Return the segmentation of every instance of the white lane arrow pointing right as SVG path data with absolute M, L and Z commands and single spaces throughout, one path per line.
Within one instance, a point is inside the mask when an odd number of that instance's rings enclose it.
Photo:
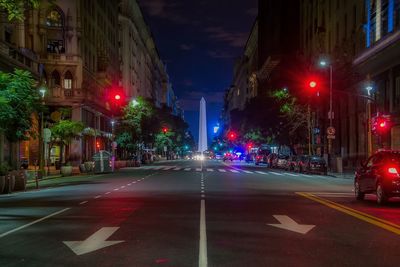
M 99 230 L 83 241 L 64 241 L 63 243 L 67 246 L 77 255 L 82 255 L 110 246 L 121 243 L 125 241 L 106 241 L 113 233 L 119 229 L 119 227 L 104 227 Z
M 303 235 L 308 233 L 309 231 L 315 227 L 315 225 L 309 225 L 299 224 L 289 217 L 285 215 L 272 215 L 281 223 L 279 224 L 268 224 L 268 225 L 279 228 L 295 232 L 303 234 Z

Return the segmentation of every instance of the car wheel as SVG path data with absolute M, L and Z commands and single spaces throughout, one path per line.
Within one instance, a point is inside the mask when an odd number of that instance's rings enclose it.
M 354 187 L 355 196 L 357 200 L 364 200 L 365 196 L 365 193 L 361 192 L 359 183 L 356 180 Z
M 382 184 L 379 181 L 376 188 L 377 203 L 380 205 L 384 204 L 386 203 L 388 199 L 384 192 Z

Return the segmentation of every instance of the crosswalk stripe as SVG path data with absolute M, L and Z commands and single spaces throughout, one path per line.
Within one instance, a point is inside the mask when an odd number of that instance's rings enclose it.
M 196 171 L 201 172 L 203 170 L 200 168 L 196 168 Z
M 245 170 L 242 171 L 249 174 L 253 174 L 253 172 Z
M 213 172 L 214 170 L 210 168 L 207 168 L 208 173 L 209 172 Z
M 219 172 L 226 172 L 226 170 L 222 169 L 218 169 Z
M 169 167 L 161 169 L 164 170 L 164 171 L 173 169 L 173 167 Z
M 297 177 L 300 175 L 289 173 L 283 173 L 286 175 Z
M 256 173 L 260 174 L 267 175 L 267 173 L 260 171 L 256 171 Z
M 228 170 L 231 171 L 233 173 L 239 173 L 239 171 L 232 169 Z
M 269 173 L 280 176 L 283 176 L 283 174 L 275 172 L 269 172 Z
M 172 170 L 178 171 L 182 169 L 178 167 L 179 168 L 175 168 Z
M 192 169 L 190 168 L 185 168 L 184 170 L 186 171 L 190 171 Z

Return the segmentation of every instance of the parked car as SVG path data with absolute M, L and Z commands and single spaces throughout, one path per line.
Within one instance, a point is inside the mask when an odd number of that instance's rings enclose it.
M 267 156 L 267 163 L 270 168 L 275 168 L 277 167 L 277 163 L 278 155 L 276 153 L 272 153 Z
M 304 171 L 308 173 L 317 173 L 325 175 L 327 175 L 327 165 L 324 158 L 323 158 L 319 156 L 310 156 L 304 167 Z
M 355 198 L 362 201 L 367 193 L 376 193 L 378 204 L 383 204 L 388 201 L 389 198 L 394 197 L 400 197 L 400 151 L 386 150 L 384 151 L 379 151 L 371 156 L 368 160 L 362 163 L 360 168 L 355 173 L 354 186 Z
M 293 155 L 288 158 L 286 166 L 286 170 L 290 171 L 294 171 L 296 170 L 297 160 L 297 156 L 295 155 Z
M 307 155 L 299 155 L 301 156 L 297 156 L 295 168 L 295 171 L 298 172 L 302 173 L 303 172 L 306 170 L 306 165 L 308 164 L 309 156 Z
M 268 164 L 268 160 L 267 159 L 268 157 L 271 153 L 271 151 L 267 149 L 258 149 L 255 159 L 255 165 L 259 165 L 261 163 Z
M 288 155 L 279 154 L 276 161 L 276 167 L 279 168 L 284 169 L 286 168 L 289 157 Z
M 256 158 L 256 153 L 248 153 L 246 156 L 245 160 L 247 163 L 254 162 Z

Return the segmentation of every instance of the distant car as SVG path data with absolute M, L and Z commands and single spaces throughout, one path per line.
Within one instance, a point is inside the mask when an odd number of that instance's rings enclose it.
M 248 153 L 246 156 L 245 160 L 247 163 L 254 162 L 256 157 L 256 153 Z
M 299 155 L 301 156 L 297 156 L 296 160 L 295 171 L 301 173 L 305 171 L 306 169 L 306 165 L 308 164 L 309 156 L 307 155 Z
M 267 157 L 267 161 L 268 167 L 272 168 L 276 168 L 277 166 L 278 155 L 275 153 L 270 153 Z
M 224 154 L 223 161 L 229 161 L 227 160 L 233 161 L 234 159 L 234 157 L 232 153 L 228 152 L 227 152 Z
M 286 168 L 289 157 L 288 155 L 279 154 L 276 162 L 276 167 L 281 169 L 285 169 Z
M 295 155 L 293 155 L 288 158 L 286 166 L 286 170 L 290 171 L 294 171 L 296 169 L 297 161 L 297 156 Z
M 267 149 L 259 149 L 256 154 L 255 157 L 255 165 L 258 165 L 262 163 L 267 164 L 268 164 L 268 160 L 267 159 L 268 155 L 270 155 L 271 151 Z
M 383 204 L 388 201 L 389 198 L 394 197 L 400 197 L 400 151 L 386 150 L 384 151 L 380 151 L 374 154 L 366 161 L 361 164 L 361 167 L 355 172 L 354 187 L 355 197 L 359 200 L 364 200 L 365 194 L 372 193 L 376 193 L 378 204 Z
M 312 157 L 308 157 L 308 159 L 307 163 L 304 168 L 304 171 L 308 173 L 317 173 L 325 175 L 327 175 L 327 165 L 324 158 L 323 158 L 319 156 L 310 156 Z
M 215 159 L 218 160 L 224 159 L 223 158 L 223 157 L 222 153 L 216 153 L 215 155 Z

